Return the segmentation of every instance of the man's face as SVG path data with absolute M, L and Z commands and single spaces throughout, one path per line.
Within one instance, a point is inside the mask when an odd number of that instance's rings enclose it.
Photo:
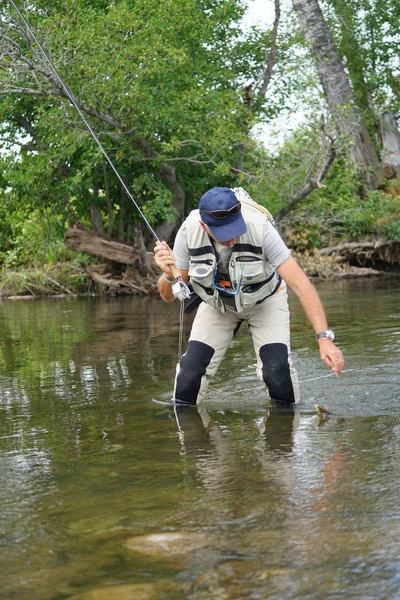
M 213 234 L 210 230 L 207 225 L 200 221 L 200 224 L 203 230 L 205 231 L 219 244 L 226 247 L 233 247 L 236 243 L 238 239 L 238 237 L 233 238 L 230 240 L 223 242 L 222 242 L 216 237 Z

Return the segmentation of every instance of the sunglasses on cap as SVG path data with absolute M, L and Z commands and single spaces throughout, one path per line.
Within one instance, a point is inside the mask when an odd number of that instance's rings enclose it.
M 240 213 L 241 211 L 241 204 L 239 201 L 239 203 L 235 205 L 229 209 L 223 210 L 216 210 L 212 211 L 200 210 L 200 212 L 208 215 L 215 219 L 223 219 L 230 215 L 234 215 Z

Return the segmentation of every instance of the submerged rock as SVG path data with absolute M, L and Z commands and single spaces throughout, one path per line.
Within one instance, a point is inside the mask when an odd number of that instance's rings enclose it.
M 178 585 L 168 581 L 160 581 L 155 584 L 148 583 L 136 584 L 130 584 L 107 586 L 99 588 L 73 596 L 70 600 L 151 600 L 167 598 L 170 592 L 177 589 Z
M 148 555 L 156 556 L 159 555 L 175 555 L 184 554 L 205 547 L 208 542 L 208 538 L 205 534 L 180 531 L 182 532 L 166 532 L 132 537 L 124 544 L 128 549 Z
M 152 600 L 159 597 L 159 588 L 153 584 L 126 584 L 124 585 L 106 586 L 76 595 L 71 598 L 71 600 Z

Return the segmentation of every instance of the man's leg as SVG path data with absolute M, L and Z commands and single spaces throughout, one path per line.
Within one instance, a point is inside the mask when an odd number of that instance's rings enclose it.
M 215 374 L 241 321 L 237 314 L 232 312 L 222 313 L 202 302 L 195 317 L 186 351 L 183 355 L 177 368 L 175 383 L 174 400 L 190 404 L 198 404 L 203 400 L 207 390 L 209 382 Z
M 248 318 L 250 329 L 257 358 L 257 374 L 267 387 L 272 399 L 288 403 L 298 402 L 300 398 L 300 391 L 297 373 L 292 364 L 290 354 L 290 316 L 287 298 L 286 287 L 252 309 L 252 313 Z

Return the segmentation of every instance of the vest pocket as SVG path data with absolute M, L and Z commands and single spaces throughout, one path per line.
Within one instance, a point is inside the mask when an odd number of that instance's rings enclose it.
M 243 284 L 248 284 L 253 280 L 257 278 L 258 279 L 265 274 L 264 263 L 263 259 L 258 257 L 250 256 L 242 256 L 236 258 L 236 262 L 242 274 L 243 280 Z
M 243 307 L 246 308 L 260 303 L 268 297 L 272 295 L 276 292 L 279 287 L 281 283 L 281 278 L 274 273 L 269 278 L 263 281 L 252 286 L 248 285 L 242 288 L 242 297 Z
M 199 283 L 203 287 L 208 288 L 212 288 L 212 283 L 214 268 L 214 261 L 210 259 L 208 260 L 201 260 L 191 259 L 189 265 L 189 269 L 188 273 L 191 280 Z

